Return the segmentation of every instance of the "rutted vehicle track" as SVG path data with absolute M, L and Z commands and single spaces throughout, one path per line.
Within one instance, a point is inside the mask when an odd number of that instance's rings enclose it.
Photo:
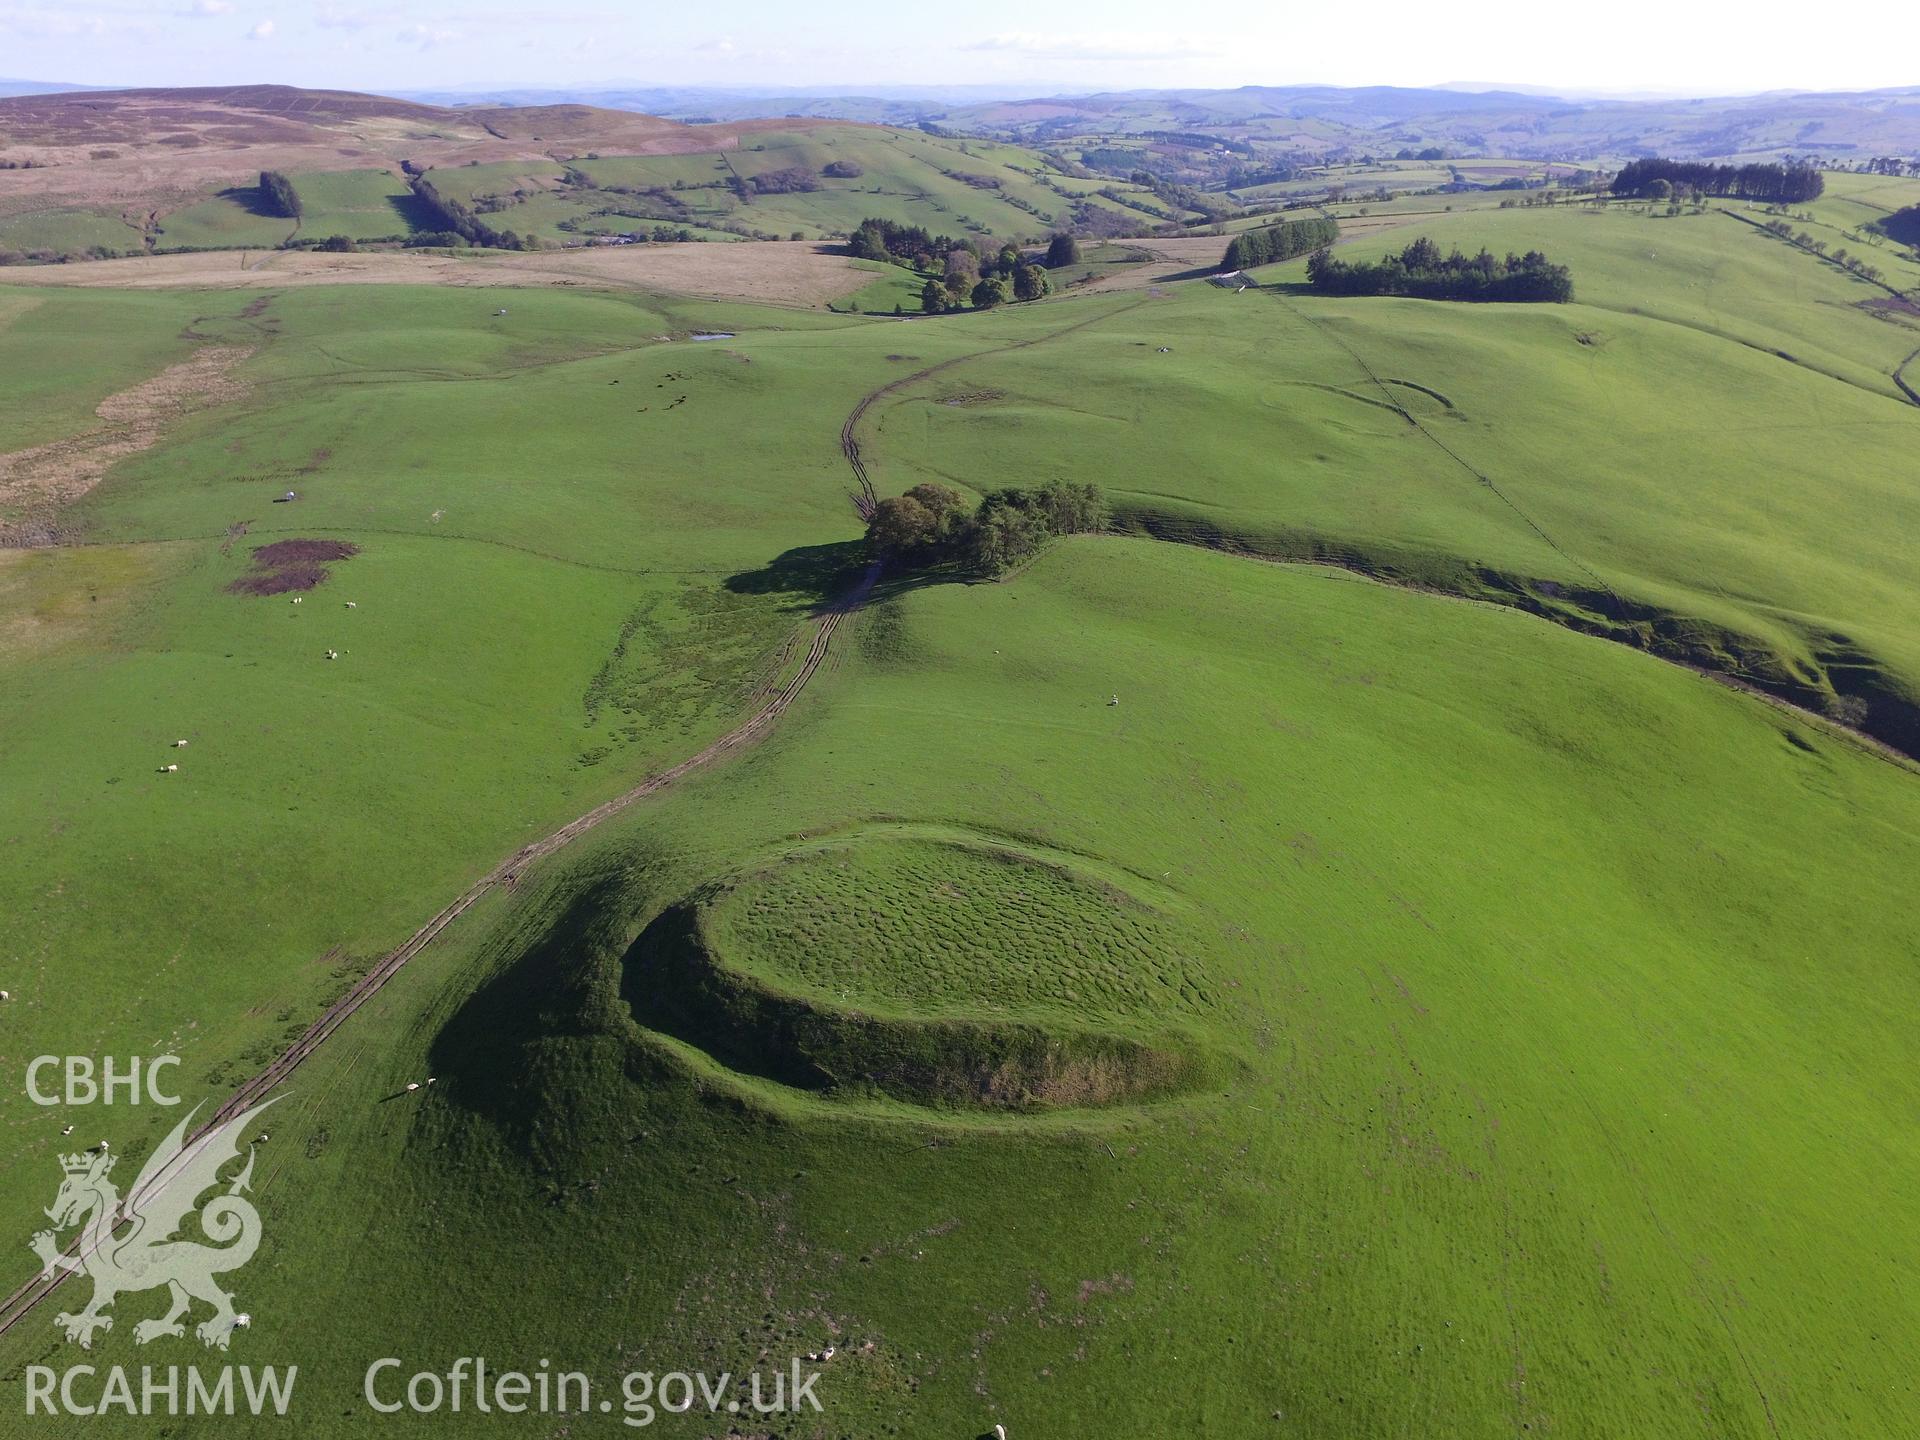
M 284 1053 L 243 1085 L 184 1140 L 189 1148 L 217 1126 L 258 1102 L 285 1080 L 356 1012 L 452 923 L 493 890 L 516 884 L 521 872 L 645 798 L 660 793 L 688 775 L 755 741 L 779 719 L 818 671 L 840 622 L 862 605 L 879 577 L 882 562 L 874 561 L 853 588 L 823 612 L 798 671 L 748 719 L 684 761 L 649 778 L 509 856 L 431 918 L 323 1012 Z M 884 385 L 862 397 L 841 427 L 841 448 L 860 488 L 851 494 L 862 520 L 870 517 L 878 498 L 861 457 L 855 430 L 868 409 L 884 396 L 968 360 L 1025 347 L 1092 325 L 1135 307 L 1141 300 L 1030 339 L 947 360 Z M 0 1306 L 0 1335 L 22 1322 L 71 1272 L 58 1268 L 49 1276 L 43 1272 L 17 1287 Z M 63 1253 L 75 1257 L 82 1253 L 78 1239 Z
M 222 1122 L 253 1106 L 281 1083 L 446 928 L 492 890 L 516 884 L 521 872 L 645 798 L 663 791 L 690 774 L 755 741 L 780 718 L 813 677 L 827 655 L 833 635 L 844 618 L 859 608 L 879 576 L 879 563 L 869 565 L 859 582 L 822 615 L 806 654 L 793 676 L 751 717 L 686 760 L 656 774 L 509 856 L 435 915 L 328 1008 L 280 1057 L 244 1084 L 186 1139 L 189 1147 Z M 52 1276 L 38 1275 L 16 1289 L 0 1307 L 0 1335 L 18 1325 L 71 1272 L 56 1270 Z M 82 1247 L 77 1241 L 64 1253 L 78 1257 Z
M 863 396 L 844 421 L 840 433 L 841 448 L 859 488 L 849 494 L 863 522 L 871 518 L 879 500 L 864 462 L 857 434 L 860 423 L 873 405 L 888 396 L 952 368 L 972 361 L 1029 347 L 1100 323 L 1131 310 L 1146 302 L 1144 298 L 1035 337 L 951 358 L 888 382 Z

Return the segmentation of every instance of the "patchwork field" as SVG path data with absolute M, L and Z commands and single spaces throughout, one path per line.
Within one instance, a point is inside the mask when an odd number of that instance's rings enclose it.
M 282 1086 L 249 1181 L 265 1227 L 227 1359 L 299 1368 L 299 1434 L 363 1434 L 369 1362 L 583 1371 L 604 1412 L 488 1417 L 500 1434 L 615 1433 L 628 1371 L 819 1369 L 820 1416 L 653 1415 L 668 1434 L 1009 1435 L 1907 1436 L 1920 1420 L 1908 1359 L 1920 1334 L 1915 917 L 1902 898 L 1920 853 L 1920 631 L 1911 585 L 1919 411 L 1893 377 L 1917 339 L 1878 289 L 1721 207 L 1680 215 L 1492 204 L 1349 233 L 1342 255 L 1381 254 L 1420 232 L 1465 249 L 1542 250 L 1574 270 L 1575 304 L 1515 306 L 1316 296 L 1293 261 L 1239 294 L 1190 278 L 1225 246 L 1219 234 L 1095 249 L 1050 300 L 912 321 L 805 307 L 905 304 L 914 277 L 793 245 L 675 245 L 568 255 L 161 257 L 0 275 L 0 338 L 0 476 L 45 473 L 40 450 L 127 445 L 58 508 L 51 543 L 0 551 L 0 1055 L 178 1053 L 188 1102 L 221 1104 L 347 996 L 355 1007 Z M 937 481 L 966 499 L 1055 479 L 1101 486 L 1113 519 L 995 582 L 948 567 L 868 566 L 857 471 L 884 497 Z M 178 1114 L 37 1107 L 0 1101 L 0 1232 L 21 1240 L 7 1288 L 26 1282 L 71 1123 L 137 1167 Z M 0 1411 L 22 1414 L 25 1366 L 76 1361 L 54 1318 L 86 1294 L 77 1280 L 0 1318 Z M 577 160 L 605 185 L 717 196 L 708 153 Z M 125 1293 L 87 1364 L 186 1364 L 199 1344 L 133 1335 L 165 1302 Z M 217 352 L 231 386 L 136 425 L 125 396 Z M 764 197 L 783 228 L 838 224 L 823 193 L 870 214 L 883 156 L 843 190 Z M 726 155 L 751 175 L 827 156 L 770 127 Z M 378 224 L 389 181 L 365 170 L 321 212 Z M 175 1417 L 176 1435 L 284 1433 L 291 1419 Z M 464 892 L 473 902 L 400 968 L 381 961 Z M 111 1417 L 33 1420 L 35 1433 L 154 1433 Z M 466 172 L 478 196 L 534 172 L 505 155 Z M 1812 222 L 1840 230 L 1872 223 L 1840 186 Z M 1018 156 L 981 142 L 969 159 L 1021 174 Z M 475 1422 L 446 1412 L 406 1425 L 464 1435 Z
M 619 234 L 694 242 L 841 239 L 870 215 L 947 234 L 1033 239 L 1080 222 L 1110 231 L 1184 218 L 1145 187 L 1125 179 L 1087 178 L 1040 152 L 1014 145 L 846 122 L 796 120 L 694 125 L 585 106 L 444 109 L 379 98 L 266 86 L 190 91 L 0 98 L 0 160 L 10 167 L 0 190 L 0 252 L 46 259 L 276 246 L 342 235 L 361 242 L 401 240 L 445 227 L 403 182 L 403 164 L 529 244 L 561 247 Z M 268 168 L 288 173 L 303 213 L 297 222 L 263 206 L 256 184 Z

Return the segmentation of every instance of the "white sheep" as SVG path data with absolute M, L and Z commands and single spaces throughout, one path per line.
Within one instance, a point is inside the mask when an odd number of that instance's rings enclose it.
M 75 1127 L 73 1124 L 70 1124 L 61 1131 L 62 1136 L 66 1136 L 71 1134 Z
M 303 602 L 301 597 L 297 596 L 292 598 L 291 603 L 294 605 L 299 605 Z
M 997 1440 L 1006 1440 L 1006 1431 L 1003 1424 L 996 1423 L 994 1427 L 994 1433 Z
M 358 608 L 356 602 L 345 602 L 345 608 L 352 609 Z
M 333 649 L 328 649 L 325 653 L 325 658 L 330 661 L 338 658 L 338 652 Z
M 242 1312 L 235 1315 L 233 1324 L 237 1327 L 245 1327 L 250 1326 L 251 1321 L 251 1317 L 250 1313 Z
M 11 997 L 10 992 L 5 990 L 0 990 L 0 1002 L 10 1001 Z
M 178 764 L 169 764 L 163 767 L 163 773 L 177 773 L 179 769 Z
M 421 1088 L 420 1084 L 416 1082 L 408 1082 L 405 1087 L 406 1093 L 413 1093 Z
M 190 742 L 186 739 L 178 739 L 173 742 L 172 748 L 187 748 Z

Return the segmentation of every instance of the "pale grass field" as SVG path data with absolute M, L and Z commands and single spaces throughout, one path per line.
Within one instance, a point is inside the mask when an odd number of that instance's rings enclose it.
M 240 289 L 323 284 L 415 284 L 473 286 L 623 288 L 802 307 L 820 306 L 858 291 L 874 278 L 846 257 L 823 252 L 815 243 L 785 241 L 582 248 L 568 251 L 474 252 L 456 256 L 418 251 L 337 254 L 302 251 L 230 251 L 138 257 L 53 266 L 12 268 L 0 276 L 5 284 L 86 286 L 143 289 Z

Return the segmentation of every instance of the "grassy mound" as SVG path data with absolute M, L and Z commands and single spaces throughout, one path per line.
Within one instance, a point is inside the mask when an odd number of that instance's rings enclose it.
M 1103 1105 L 1166 1094 L 1197 1079 L 1202 1067 L 1163 1037 L 1153 1044 L 1086 1023 L 1089 1015 L 1148 1015 L 1159 1002 L 1162 1025 L 1187 997 L 1204 1004 L 1170 926 L 1130 897 L 1007 850 L 904 841 L 803 852 L 768 870 L 704 888 L 663 912 L 643 930 L 627 957 L 622 991 L 640 1023 L 694 1045 L 734 1069 L 803 1089 L 847 1096 L 882 1095 L 915 1103 L 1005 1109 Z
M 822 1434 L 1322 1434 L 1915 1434 L 1916 1042 L 1920 788 L 1842 733 L 1627 649 L 1492 607 L 1152 540 L 1067 540 L 1002 585 L 893 575 L 765 739 L 645 802 L 464 914 L 294 1075 L 253 1178 L 266 1248 L 233 1285 L 254 1319 L 233 1360 L 299 1365 L 302 1434 L 365 1434 L 362 1376 L 375 1355 L 578 1364 L 609 1389 L 632 1368 L 745 1369 L 837 1345 Z M 195 416 L 69 512 L 89 545 L 0 557 L 0 841 L 9 1054 L 179 1052 L 188 1100 L 218 1099 L 378 955 L 505 853 L 700 746 L 775 685 L 857 534 L 838 426 L 862 395 L 914 369 L 980 355 L 871 409 L 862 448 L 883 488 L 1096 479 L 1125 511 L 1383 568 L 1466 595 L 1508 584 L 1608 623 L 1678 623 L 1837 698 L 1920 677 L 1920 611 L 1910 587 L 1915 411 L 1884 382 L 1912 333 L 1860 307 L 1860 284 L 1732 219 L 1502 213 L 1483 236 L 1572 259 L 1585 303 L 1551 315 L 1175 287 L 905 325 L 585 294 L 319 287 L 275 295 L 0 294 L 0 362 L 21 400 L 0 418 L 12 447 L 84 430 L 99 400 L 213 338 L 258 344 L 244 406 Z M 0 1137 L 0 1220 L 32 1235 L 76 1118 L 136 1165 L 173 1114 L 31 1110 L 17 1092 Z M 360 543 L 323 605 L 230 602 L 254 543 Z M 1154 1105 L 1079 1103 L 1183 1054 L 1222 1058 L 1206 1084 Z M 174 1363 L 133 1340 L 160 1297 L 128 1295 L 99 1363 Z M 0 1346 L 10 1374 L 58 1345 L 40 1313 Z M 734 331 L 723 347 L 658 337 Z
M 1062 1016 L 1142 1014 L 1174 1008 L 1203 1009 L 1210 1001 L 1188 937 L 1167 917 L 1117 884 L 1078 873 L 1071 865 L 1006 843 L 888 836 L 798 850 L 720 889 L 706 913 L 706 924 L 731 965 L 773 985 L 794 989 L 815 999 L 918 1014 L 1008 1015 L 1044 1009 Z
M 1666 664 L 1508 611 L 1149 541 L 1069 540 L 1006 585 L 921 587 L 883 605 L 897 639 L 884 660 L 853 646 L 764 745 L 645 804 L 471 915 L 397 978 L 291 1085 L 255 1180 L 270 1250 L 234 1284 L 254 1322 L 234 1360 L 299 1364 L 302 1423 L 314 1435 L 365 1433 L 362 1375 L 373 1356 L 533 1355 L 589 1370 L 608 1395 L 630 1368 L 746 1371 L 837 1345 L 822 1391 L 824 1435 L 1159 1434 L 1174 1413 L 1226 1434 L 1513 1436 L 1567 1430 L 1670 1437 L 1771 1433 L 1912 1434 L 1913 1236 L 1915 917 L 1896 901 L 1916 861 L 1920 786 L 1829 733 Z M 1188 908 L 1128 883 L 1195 936 L 1216 1002 L 1183 1020 L 1231 1068 L 1168 1104 L 1020 1113 L 875 1099 L 846 1104 L 718 1066 L 638 1023 L 623 993 L 641 925 L 723 874 L 792 915 L 833 877 L 767 859 L 849 840 L 866 870 L 903 892 L 926 855 L 873 843 L 876 813 L 1019 843 L 1088 877 L 1153 877 Z M 50 1112 L 21 1170 L 44 1205 L 61 1116 Z M 143 1363 L 126 1325 L 155 1302 L 134 1295 L 93 1363 Z M 7 1358 L 35 1358 L 52 1340 L 36 1317 Z M 800 945 L 763 962 L 799 993 Z M 421 1432 L 466 1434 L 450 1414 Z

